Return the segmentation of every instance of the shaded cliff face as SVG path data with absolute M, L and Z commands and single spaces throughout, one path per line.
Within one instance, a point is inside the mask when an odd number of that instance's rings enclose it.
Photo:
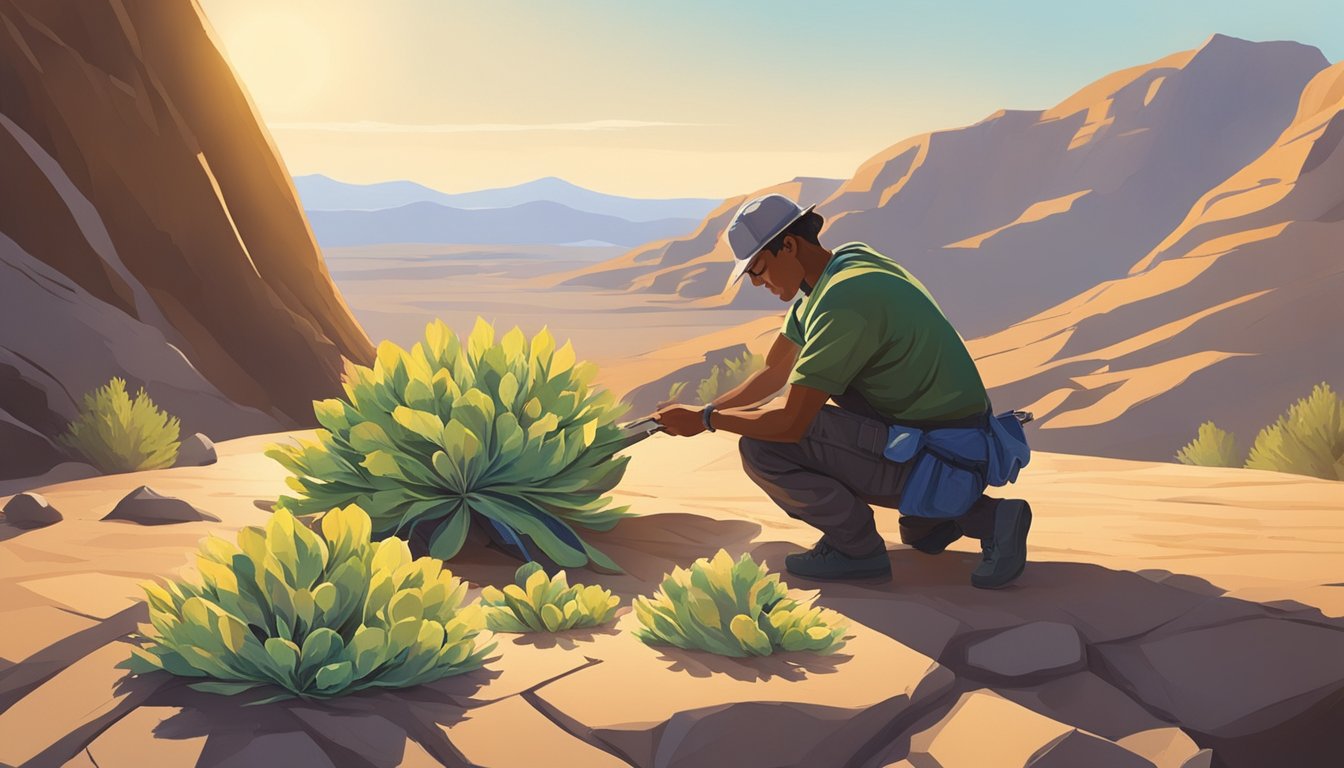
M 1001 332 L 968 343 L 997 402 L 1034 411 L 1040 422 L 1031 439 L 1035 447 L 1110 456 L 1168 459 L 1195 435 L 1198 424 L 1207 419 L 1234 433 L 1244 451 L 1259 431 L 1319 382 L 1344 381 L 1344 358 L 1339 353 L 1339 330 L 1344 324 L 1344 270 L 1344 62 L 1320 72 L 1303 90 L 1294 120 L 1268 150 L 1197 200 L 1183 221 L 1121 279 L 1108 281 Z
M 998 112 L 973 125 L 912 137 L 875 155 L 816 209 L 828 220 L 820 240 L 830 248 L 853 240 L 865 241 L 905 265 L 929 287 L 965 338 L 996 331 L 1101 281 L 1119 277 L 1178 224 L 1195 199 L 1258 156 L 1289 123 L 1304 84 L 1329 64 L 1317 49 L 1291 42 L 1257 43 L 1216 35 L 1199 48 L 1108 75 L 1047 110 Z M 703 302 L 783 309 L 778 301 L 748 287 L 719 298 L 730 260 L 720 240 L 735 207 L 714 212 L 694 236 L 674 242 L 681 249 L 695 249 L 672 264 L 634 252 L 586 275 L 587 282 L 676 295 Z
M 302 213 L 290 177 L 195 3 L 163 2 L 0 0 L 0 165 L 5 179 L 0 206 L 0 473 L 15 476 L 40 470 L 60 457 L 48 441 L 73 415 L 82 394 L 119 374 L 182 419 L 184 431 L 203 431 L 220 438 L 312 422 L 311 401 L 338 393 L 343 358 L 368 362 L 373 348 L 332 284 Z

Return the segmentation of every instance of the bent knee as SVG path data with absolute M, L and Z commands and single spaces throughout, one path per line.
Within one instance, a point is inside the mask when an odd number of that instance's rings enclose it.
M 739 453 L 745 462 L 753 462 L 761 453 L 763 441 L 746 436 L 739 436 L 738 445 Z
M 739 450 L 744 466 L 759 468 L 775 464 L 778 456 L 778 449 L 781 444 L 756 438 L 741 436 L 738 441 Z
M 775 474 L 786 471 L 796 466 L 799 459 L 794 453 L 797 449 L 796 445 L 742 436 L 738 442 L 739 450 L 744 468 L 757 474 Z

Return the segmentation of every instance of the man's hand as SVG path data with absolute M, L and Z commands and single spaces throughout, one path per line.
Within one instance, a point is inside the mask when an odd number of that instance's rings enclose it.
M 666 434 L 689 437 L 697 435 L 705 430 L 701 410 L 679 405 L 672 405 L 660 409 L 651 417 L 665 428 Z

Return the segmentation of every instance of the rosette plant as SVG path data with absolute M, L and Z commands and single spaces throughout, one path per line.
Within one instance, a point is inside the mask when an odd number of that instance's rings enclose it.
M 191 687 L 213 693 L 235 694 L 270 683 L 284 691 L 268 700 L 295 697 L 319 700 L 374 687 L 406 687 L 479 668 L 494 644 L 479 644 L 485 618 L 479 604 L 463 605 L 467 586 L 432 557 L 412 560 L 407 543 L 398 539 L 371 543 L 369 517 L 356 506 L 329 511 L 321 520 L 321 535 L 307 529 L 286 511 L 277 512 L 265 527 L 241 528 L 236 545 L 216 536 L 204 539 L 197 557 L 201 585 L 185 581 L 145 582 L 150 622 L 140 628 L 142 644 L 122 666 L 137 674 L 160 670 L 190 678 L 207 678 Z
M 374 367 L 347 366 L 343 398 L 315 402 L 315 414 L 321 426 L 315 441 L 273 446 L 266 452 L 294 474 L 286 480 L 297 495 L 280 497 L 275 507 L 300 516 L 354 503 L 369 511 L 375 538 L 426 533 L 430 555 L 447 560 L 460 552 L 473 517 L 492 527 L 531 561 L 530 543 L 560 566 L 577 567 L 591 562 L 617 572 L 620 567 L 580 537 L 579 530 L 609 530 L 626 512 L 626 507 L 611 507 L 606 495 L 622 478 L 629 458 L 615 456 L 621 445 L 615 420 L 629 408 L 604 390 L 590 387 L 597 367 L 577 360 L 569 341 L 557 349 L 552 335 L 544 328 L 529 341 L 516 326 L 496 342 L 493 326 L 480 318 L 464 343 L 440 320 L 427 325 L 425 337 L 408 351 L 386 340 L 379 346 Z
M 596 585 L 569 585 L 564 570 L 550 578 L 538 563 L 532 562 L 520 566 L 516 571 L 514 584 L 507 585 L 501 590 L 492 586 L 484 587 L 481 594 L 481 604 L 486 616 L 486 627 L 493 631 L 514 632 L 555 632 L 600 626 L 611 620 L 620 600 L 608 590 Z
M 736 562 L 721 548 L 713 558 L 698 558 L 689 569 L 677 567 L 661 581 L 660 589 L 651 597 L 635 597 L 633 610 L 641 626 L 634 631 L 636 637 L 649 644 L 661 644 L 737 657 L 770 655 L 778 650 L 832 654 L 843 646 L 848 623 L 837 611 L 811 606 L 811 598 L 799 599 L 791 595 L 777 574 L 769 572 L 764 563 L 758 564 L 745 553 Z

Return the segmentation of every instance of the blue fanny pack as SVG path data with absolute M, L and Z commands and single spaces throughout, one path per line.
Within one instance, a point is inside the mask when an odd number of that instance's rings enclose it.
M 964 515 L 988 486 L 1000 486 L 1015 481 L 1021 468 L 1029 463 L 1030 453 L 1021 424 L 1012 411 L 986 419 L 985 426 L 925 429 L 891 424 L 883 454 L 889 460 L 913 464 L 901 497 L 900 510 L 903 515 L 944 518 Z

